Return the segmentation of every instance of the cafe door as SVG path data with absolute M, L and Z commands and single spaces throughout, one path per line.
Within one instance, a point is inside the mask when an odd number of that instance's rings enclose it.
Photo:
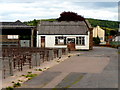
M 45 36 L 41 36 L 41 48 L 45 48 Z
M 75 50 L 75 38 L 68 38 L 67 41 L 67 48 L 71 50 Z

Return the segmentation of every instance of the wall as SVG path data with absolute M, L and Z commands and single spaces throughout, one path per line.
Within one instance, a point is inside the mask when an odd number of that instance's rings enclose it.
M 68 46 L 66 45 L 55 45 L 55 36 L 66 36 L 68 38 L 76 38 L 78 36 L 84 36 L 85 38 L 85 46 L 76 45 L 76 49 L 89 49 L 89 35 L 37 35 L 37 47 L 41 47 L 41 36 L 45 36 L 45 47 L 52 48 L 65 48 Z
M 20 40 L 20 46 L 23 47 L 30 47 L 30 40 Z
M 15 45 L 15 46 L 19 44 L 19 40 L 17 39 L 8 39 L 8 35 L 0 35 L 0 40 L 1 38 L 0 45 L 4 45 L 2 46 L 6 45 L 4 46 L 11 45 Z

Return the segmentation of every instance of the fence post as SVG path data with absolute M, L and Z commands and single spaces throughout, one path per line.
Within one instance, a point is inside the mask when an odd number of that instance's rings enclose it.
M 13 66 L 11 57 L 9 57 L 9 63 L 10 71 L 10 75 L 13 76 Z

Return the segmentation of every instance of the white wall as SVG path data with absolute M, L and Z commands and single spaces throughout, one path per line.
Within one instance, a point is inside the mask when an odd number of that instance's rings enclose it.
M 120 41 L 120 36 L 116 36 L 115 39 L 116 43 L 118 41 Z
M 105 42 L 105 31 L 98 26 L 94 28 L 93 31 L 93 37 L 95 37 L 99 36 L 99 38 L 103 38 L 99 41 L 104 42 Z
M 66 45 L 55 45 L 55 36 L 63 36 L 61 35 L 37 35 L 37 47 L 41 47 L 41 36 L 45 36 L 45 47 L 48 48 L 65 48 L 68 46 Z M 65 36 L 68 38 L 75 38 L 76 40 L 76 37 L 80 36 L 84 36 L 85 38 L 85 45 L 84 46 L 76 45 L 76 49 L 89 49 L 89 35 L 62 35 Z
M 85 38 L 85 46 L 76 45 L 76 49 L 89 49 L 89 36 L 87 35 L 85 36 L 84 34 Z
M 46 39 L 45 40 L 46 42 L 45 42 L 45 45 L 46 47 L 50 47 L 50 48 L 66 48 L 66 45 L 55 45 L 55 36 L 59 36 L 59 35 L 46 35 Z M 61 35 L 60 35 L 61 36 Z
M 36 44 L 37 42 L 37 47 L 41 47 L 41 42 L 40 44 L 41 40 L 41 39 L 39 35 L 38 34 L 38 30 L 37 33 L 37 40 Z

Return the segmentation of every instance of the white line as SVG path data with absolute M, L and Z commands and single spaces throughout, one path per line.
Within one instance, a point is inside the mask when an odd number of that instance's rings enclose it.
M 58 76 L 56 77 L 50 82 L 45 86 L 42 88 L 53 88 L 61 82 L 69 73 L 65 72 L 67 73 L 62 73 Z

